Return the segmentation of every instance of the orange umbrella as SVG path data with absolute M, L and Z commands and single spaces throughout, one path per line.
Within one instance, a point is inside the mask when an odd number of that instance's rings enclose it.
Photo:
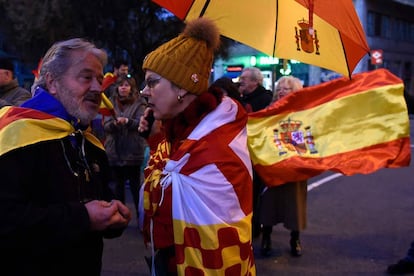
M 285 59 L 292 59 L 324 68 L 340 73 L 349 77 L 358 63 L 365 54 L 369 53 L 369 49 L 364 32 L 351 0 L 236 0 L 152 0 L 185 21 L 202 16 L 209 17 L 215 21 L 220 28 L 221 34 L 247 45 L 269 55 Z

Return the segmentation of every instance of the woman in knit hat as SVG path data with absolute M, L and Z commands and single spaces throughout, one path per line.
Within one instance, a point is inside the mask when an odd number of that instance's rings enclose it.
M 148 98 L 148 107 L 146 114 L 152 112 L 155 119 L 162 121 L 165 138 L 159 143 L 156 151 L 151 157 L 145 172 L 142 201 L 144 212 L 142 228 L 146 244 L 152 249 L 152 258 L 148 259 L 153 275 L 255 275 L 255 269 L 251 243 L 252 189 L 252 176 L 251 163 L 246 143 L 246 130 L 247 114 L 239 104 L 227 97 L 223 97 L 221 90 L 208 85 L 214 54 L 219 45 L 220 37 L 218 29 L 210 19 L 199 18 L 188 23 L 183 33 L 148 54 L 143 63 L 146 85 L 141 93 Z M 148 130 L 149 124 L 145 117 L 141 117 L 139 131 L 143 132 Z

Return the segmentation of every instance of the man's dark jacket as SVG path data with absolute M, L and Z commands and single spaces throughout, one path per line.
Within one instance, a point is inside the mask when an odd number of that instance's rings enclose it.
M 253 112 L 258 111 L 268 106 L 272 100 L 273 95 L 271 91 L 267 90 L 262 86 L 258 86 L 254 91 L 246 95 L 243 95 L 242 100 L 243 103 L 245 107 L 248 112 Z
M 103 237 L 112 237 L 119 236 L 123 230 L 110 230 L 102 232 L 91 232 L 88 213 L 84 205 L 85 202 L 95 199 L 110 201 L 114 197 L 108 186 L 108 164 L 105 152 L 84 138 L 79 130 L 76 134 L 53 140 L 43 141 L 12 150 L 0 156 L 0 171 L 1 179 L 0 184 L 0 248 L 3 253 L 0 269 L 2 275 L 100 275 L 103 246 Z M 54 99 L 48 99 L 49 103 L 60 111 L 54 114 L 69 120 L 70 117 Z M 31 99 L 31 104 L 25 105 L 43 109 Z M 44 98 L 52 97 L 45 93 Z

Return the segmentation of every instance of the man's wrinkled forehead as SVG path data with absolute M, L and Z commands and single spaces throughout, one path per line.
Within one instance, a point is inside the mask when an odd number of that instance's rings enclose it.
M 89 70 L 95 72 L 96 66 L 98 66 L 101 74 L 102 73 L 103 75 L 103 65 L 97 56 L 90 52 L 81 51 L 77 51 L 72 53 L 71 63 L 70 67 L 78 67 L 79 70 Z

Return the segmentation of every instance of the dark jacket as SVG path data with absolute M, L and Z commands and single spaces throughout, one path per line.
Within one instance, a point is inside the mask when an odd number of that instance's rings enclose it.
M 31 93 L 27 90 L 19 86 L 19 85 L 16 78 L 8 84 L 0 87 L 0 108 L 4 106 L 15 105 L 13 106 L 18 106 L 25 101 L 31 98 Z
M 110 166 L 131 166 L 138 165 L 140 166 L 144 158 L 144 151 L 147 144 L 145 139 L 140 136 L 138 132 L 139 121 L 145 110 L 145 102 L 140 98 L 131 98 L 131 100 L 123 104 L 119 103 L 116 96 L 110 99 L 113 103 L 116 116 L 128 118 L 128 123 L 125 125 L 116 125 L 114 117 L 105 117 L 104 127 L 105 133 L 105 147 L 109 160 Z
M 1 262 L 1 275 L 99 275 L 101 270 L 101 260 L 103 248 L 103 237 L 109 238 L 119 236 L 123 230 L 110 230 L 99 232 L 91 232 L 88 213 L 84 203 L 94 199 L 110 200 L 114 197 L 108 186 L 108 162 L 104 151 L 87 140 L 83 140 L 83 135 L 79 131 L 75 134 L 58 139 L 39 142 L 26 146 L 14 149 L 0 156 L 0 250 L 4 253 Z M 30 132 L 26 129 L 28 136 Z
M 273 95 L 271 91 L 267 90 L 262 86 L 258 86 L 254 91 L 246 95 L 243 95 L 242 100 L 242 102 L 244 106 L 248 112 L 253 112 L 258 111 L 268 106 L 272 100 Z

